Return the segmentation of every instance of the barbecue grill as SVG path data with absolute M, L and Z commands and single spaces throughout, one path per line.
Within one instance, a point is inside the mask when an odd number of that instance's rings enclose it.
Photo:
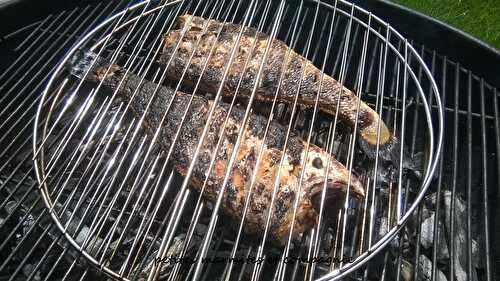
M 108 46 L 101 54 L 110 58 L 115 55 L 135 73 L 142 63 L 152 61 L 147 55 L 150 45 L 134 50 L 134 43 L 153 43 L 141 37 L 154 23 L 154 16 L 160 15 L 162 3 L 136 4 L 113 2 L 93 5 L 54 15 L 5 36 L 4 43 L 16 47 L 21 54 L 1 76 L 4 111 L 3 135 L 2 204 L 5 211 L 1 227 L 6 230 L 6 238 L 0 247 L 6 254 L 0 270 L 9 279 L 74 279 L 112 276 L 116 277 L 120 270 L 113 262 L 119 261 L 120 267 L 130 251 L 120 252 L 134 241 L 111 236 L 106 228 L 116 227 L 118 233 L 127 232 L 116 217 L 148 219 L 152 227 L 166 226 L 169 218 L 201 220 L 200 226 L 189 231 L 189 224 L 180 226 L 168 245 L 164 247 L 168 253 L 174 253 L 190 234 L 193 240 L 203 239 L 210 221 L 211 209 L 205 214 L 194 205 L 189 205 L 191 194 L 176 197 L 176 192 L 160 195 L 158 202 L 165 200 L 165 205 L 159 204 L 150 208 L 180 204 L 183 209 L 153 210 L 164 214 L 147 216 L 148 202 L 139 200 L 135 211 L 109 208 L 109 215 L 91 217 L 108 220 L 103 235 L 90 236 L 91 229 L 84 224 L 78 228 L 70 224 L 65 234 L 59 230 L 77 214 L 74 203 L 46 208 L 37 190 L 34 169 L 30 161 L 33 152 L 30 144 L 36 106 L 40 103 L 39 120 L 50 120 L 39 124 L 35 147 L 40 182 L 54 148 L 68 140 L 68 147 L 73 149 L 79 145 L 63 135 L 72 131 L 72 122 L 81 110 L 68 110 L 66 115 L 57 110 L 69 99 L 63 87 L 69 87 L 55 67 L 56 63 L 67 60 L 67 52 L 73 48 Z M 473 186 L 477 185 L 495 194 L 496 177 L 486 177 L 487 173 L 496 174 L 497 160 L 486 157 L 497 144 L 491 142 L 498 134 L 496 90 L 483 79 L 446 58 L 420 47 L 420 56 L 427 60 L 440 85 L 450 134 L 446 137 L 453 140 L 452 150 L 445 146 L 444 160 L 440 162 L 438 177 L 425 177 L 431 182 L 429 194 L 409 218 L 409 224 L 393 239 L 398 222 L 397 212 L 383 216 L 367 215 L 374 218 L 365 231 L 375 240 L 390 244 L 382 251 L 377 248 L 349 244 L 361 238 L 339 244 L 346 252 L 376 255 L 381 257 L 361 266 L 345 278 L 395 278 L 428 277 L 464 280 L 464 275 L 479 279 L 493 278 L 493 264 L 479 262 L 477 257 L 484 252 L 488 257 L 493 253 L 488 236 L 488 204 L 486 192 L 471 193 Z M 366 82 L 361 91 L 370 104 L 380 110 L 389 124 L 405 124 L 408 132 L 405 142 L 410 153 L 427 152 L 425 164 L 431 165 L 435 159 L 429 146 L 426 126 L 440 121 L 425 119 L 425 108 L 431 109 L 434 116 L 439 116 L 439 100 L 432 94 L 437 94 L 423 66 L 415 55 L 409 64 L 415 71 L 415 79 L 425 90 L 426 96 L 408 92 L 407 102 L 403 102 L 404 64 L 390 61 L 385 67 L 388 74 L 391 69 L 392 76 L 381 77 L 385 42 L 394 43 L 395 51 L 403 55 L 411 52 L 411 46 L 393 39 L 394 31 L 387 32 L 387 25 L 377 24 L 377 17 L 364 14 L 380 37 L 369 37 L 367 48 L 342 48 L 346 46 L 363 46 L 365 31 L 360 23 L 349 24 L 349 19 L 359 18 L 358 10 L 346 3 L 325 3 L 326 11 L 337 11 L 336 22 L 327 16 L 322 24 L 310 17 L 317 9 L 316 2 L 287 3 L 282 9 L 283 19 L 291 22 L 276 35 L 300 51 L 311 50 L 309 58 L 335 77 L 345 77 L 344 85 L 356 88 L 361 50 L 366 50 Z M 394 209 L 396 196 L 384 197 L 383 193 L 408 195 L 407 208 L 419 199 L 414 195 L 426 185 L 422 178 L 409 177 L 407 190 L 398 188 L 397 182 L 377 189 L 376 200 L 367 202 L 379 210 L 383 208 Z M 308 264 L 289 263 L 281 274 L 275 265 L 262 267 L 261 279 L 284 277 L 288 279 L 304 279 Z M 200 271 L 202 279 L 218 279 L 229 271 L 234 279 L 246 278 L 251 265 L 236 266 L 230 271 L 216 263 L 203 266 Z M 216 226 L 208 255 L 220 255 L 235 242 L 230 227 Z M 350 151 L 356 151 L 355 143 L 346 132 L 340 135 L 333 146 L 338 158 L 348 161 Z M 57 186 L 78 186 L 79 176 L 54 171 L 66 185 L 47 182 L 43 199 L 50 205 L 55 196 L 48 194 Z M 314 119 L 309 111 L 294 117 L 294 126 L 306 139 L 311 120 L 323 120 L 321 116 Z M 316 26 L 317 40 L 307 40 L 308 32 L 303 32 L 293 41 L 293 22 L 299 19 L 310 19 L 301 23 L 304 28 Z M 158 24 L 169 24 L 176 14 L 196 7 L 171 3 L 161 16 L 168 18 Z M 291 251 L 307 256 L 313 242 L 314 233 L 308 233 Z M 326 45 L 315 46 L 308 42 L 328 42 L 320 34 L 328 35 L 329 29 L 337 40 L 331 47 L 336 57 L 324 57 Z M 170 269 L 159 269 L 160 276 L 183 278 L 182 274 L 194 274 L 195 265 L 189 264 L 186 269 L 180 266 L 174 267 L 175 275 L 164 274 Z M 276 15 L 280 10 L 278 1 L 268 6 L 263 4 L 254 8 L 260 19 L 267 13 Z M 319 265 L 315 269 L 316 277 L 324 276 L 332 269 L 341 269 L 343 273 L 357 265 L 334 265 L 330 268 Z M 319 127 L 312 139 L 327 146 L 331 130 L 326 125 L 323 131 Z M 166 173 L 158 185 L 175 187 L 183 184 L 177 176 Z M 283 107 L 277 115 L 283 122 L 289 122 L 292 108 Z M 142 254 L 138 261 L 144 272 L 149 273 L 151 262 Z M 263 30 L 271 34 L 273 16 L 261 24 Z M 377 89 L 384 80 L 389 94 L 382 99 Z M 255 249 L 241 246 L 241 256 L 255 256 Z M 149 241 L 159 239 L 146 237 L 145 243 L 152 252 L 161 246 Z M 107 125 L 122 111 L 119 106 L 108 115 Z M 108 255 L 109 248 L 115 257 L 104 262 L 98 260 L 99 254 Z M 334 233 L 326 231 L 323 244 L 335 240 Z M 239 23 L 245 17 L 242 13 L 227 13 Z M 81 246 L 86 239 L 96 246 L 93 250 Z M 145 171 L 150 173 L 154 161 L 146 161 Z M 147 173 L 138 173 L 138 182 L 147 180 Z M 131 267 L 130 273 L 142 278 L 141 271 Z M 480 100 L 472 100 L 470 93 L 477 90 Z M 168 189 L 152 188 L 144 192 L 163 192 Z M 304 16 L 293 15 L 302 5 Z M 406 109 L 408 120 L 402 123 L 401 115 Z M 85 99 L 74 104 L 87 105 L 91 99 Z M 472 166 L 477 156 L 482 168 Z M 468 128 L 467 134 L 461 135 L 460 126 Z M 127 44 L 119 44 L 128 33 Z M 136 63 L 126 64 L 135 55 Z M 460 163 L 461 158 L 468 160 L 468 165 Z M 467 153 L 459 154 L 461 145 Z M 460 144 L 462 138 L 472 142 Z M 214 5 L 203 5 L 209 11 Z M 51 76 L 53 83 L 44 84 Z M 128 191 L 130 198 L 138 194 Z M 45 87 L 46 96 L 39 95 Z M 137 32 L 126 33 L 133 27 Z M 393 41 L 385 40 L 388 33 Z M 337 276 L 338 270 L 328 276 Z M 118 13 L 127 7 L 126 13 Z M 270 247 L 268 254 L 275 250 Z M 61 212 L 65 208 L 71 212 Z

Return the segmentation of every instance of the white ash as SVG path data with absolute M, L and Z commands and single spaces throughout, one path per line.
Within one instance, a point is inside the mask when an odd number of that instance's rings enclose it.
M 22 269 L 23 274 L 27 277 L 29 277 L 36 268 L 36 266 L 32 264 L 28 263 Z M 42 280 L 40 274 L 40 270 L 37 270 L 36 274 L 33 275 L 31 280 L 38 281 Z
M 456 195 L 455 200 L 454 234 L 454 244 L 455 254 L 453 258 L 455 265 L 455 276 L 458 281 L 463 281 L 470 280 L 474 281 L 478 280 L 477 273 L 475 269 L 478 265 L 478 250 L 479 248 L 476 241 L 472 240 L 472 258 L 473 266 L 472 275 L 468 276 L 466 271 L 467 267 L 467 247 L 466 218 L 467 220 L 466 206 L 465 202 Z M 452 193 L 449 191 L 444 191 L 442 195 L 444 200 L 445 210 L 445 222 L 447 233 L 451 234 L 451 220 L 450 213 L 452 201 Z
M 420 255 L 418 260 L 417 279 L 418 280 L 432 280 L 432 270 L 433 270 L 431 261 L 428 257 L 424 255 Z M 447 281 L 447 279 L 445 275 L 442 271 L 437 268 L 436 269 L 436 277 L 435 281 Z

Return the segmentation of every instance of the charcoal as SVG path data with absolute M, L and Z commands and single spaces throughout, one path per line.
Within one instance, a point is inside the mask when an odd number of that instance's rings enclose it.
M 36 268 L 35 265 L 28 263 L 22 269 L 23 274 L 27 277 L 29 277 L 35 269 Z M 31 280 L 38 281 L 40 281 L 41 280 L 40 271 L 37 271 L 34 275 Z
M 406 260 L 402 260 L 401 267 L 401 271 L 400 273 L 403 281 L 412 281 L 413 279 L 414 272 L 414 268 L 412 264 Z
M 417 280 L 423 280 L 421 281 L 428 280 L 432 280 L 432 263 L 430 259 L 426 256 L 424 255 L 420 255 L 418 261 L 418 265 Z M 436 277 L 435 281 L 447 281 L 446 277 L 442 271 L 438 269 L 436 269 Z
M 6 211 L 8 215 L 12 214 L 15 210 L 17 205 L 17 202 L 15 201 L 10 201 L 6 203 L 4 208 L 5 208 Z
M 455 237 L 453 237 L 454 241 L 455 256 L 453 257 L 455 265 L 455 276 L 458 281 L 470 280 L 474 281 L 478 280 L 477 273 L 473 267 L 472 276 L 468 276 L 466 271 L 467 265 L 467 240 L 466 225 L 465 223 L 467 218 L 466 207 L 466 203 L 456 195 L 455 202 L 455 213 L 454 224 L 455 222 L 454 233 Z M 445 208 L 445 217 L 447 232 L 451 234 L 451 228 L 450 230 L 451 220 L 450 215 L 452 195 L 450 191 L 444 191 L 443 196 Z M 472 246 L 473 250 L 472 257 L 474 266 L 478 264 L 478 250 L 477 243 L 472 239 Z
M 167 259 L 173 257 L 180 257 L 184 246 L 184 242 L 187 235 L 183 233 L 174 237 L 170 247 L 164 255 Z M 151 254 L 148 258 L 147 264 L 138 274 L 137 280 L 147 280 L 149 274 L 154 264 L 155 260 L 154 258 L 158 255 L 158 250 Z M 167 276 L 171 272 L 176 263 L 167 261 L 168 262 L 162 262 L 160 266 L 160 276 Z M 191 241 L 185 257 L 192 257 L 192 251 L 199 246 L 197 239 L 193 238 L 196 241 Z
M 435 243 L 434 238 L 435 214 L 434 212 L 431 212 L 431 216 L 424 220 L 421 226 L 421 238 L 420 242 L 422 246 L 426 249 L 432 249 Z M 439 238 L 437 246 L 437 257 L 438 261 L 446 260 L 449 259 L 449 253 L 446 239 L 444 231 L 444 226 L 440 220 L 438 224 L 439 230 Z
M 389 232 L 392 227 L 389 225 L 389 221 L 386 215 L 378 218 L 375 227 L 378 227 L 378 239 L 380 239 Z M 391 248 L 395 249 L 399 248 L 399 240 L 400 234 L 396 235 L 394 239 L 391 240 L 389 244 Z

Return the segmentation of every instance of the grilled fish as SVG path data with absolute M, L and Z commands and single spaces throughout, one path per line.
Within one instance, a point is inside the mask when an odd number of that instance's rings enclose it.
M 289 233 L 296 196 L 300 196 L 292 235 L 295 239 L 300 234 L 315 226 L 318 219 L 318 200 L 326 183 L 328 202 L 340 207 L 343 203 L 349 180 L 349 170 L 319 147 L 310 144 L 306 161 L 306 142 L 294 134 L 289 136 L 287 148 L 283 149 L 287 129 L 275 121 L 271 123 L 267 137 L 263 139 L 264 133 L 268 120 L 263 116 L 252 114 L 245 128 L 244 133 L 223 199 L 220 209 L 237 223 L 241 220 L 254 169 L 262 144 L 263 150 L 260 164 L 256 171 L 257 175 L 251 194 L 249 206 L 245 219 L 244 232 L 255 235 L 264 233 L 275 177 L 279 178 L 269 228 L 270 238 L 278 245 L 285 243 Z M 208 118 L 208 113 L 214 102 L 202 96 L 194 96 L 183 124 L 180 122 L 192 95 L 176 91 L 166 86 L 160 86 L 157 93 L 153 95 L 156 84 L 145 80 L 140 84 L 141 78 L 133 74 L 125 74 L 120 66 L 107 64 L 104 60 L 99 59 L 86 78 L 87 83 L 103 82 L 101 87 L 116 92 L 124 102 L 130 102 L 131 111 L 138 116 L 145 114 L 144 123 L 147 132 L 152 134 L 160 127 L 158 141 L 163 150 L 168 150 L 178 129 L 182 126 L 172 154 L 172 164 L 176 171 L 185 176 L 191 162 L 196 161 L 190 180 L 191 187 L 200 192 L 207 176 L 208 180 L 202 196 L 207 201 L 215 201 L 224 179 L 230 156 L 234 148 L 245 110 L 236 106 L 230 112 L 228 104 L 221 102 L 216 106 L 213 117 L 209 124 L 209 131 L 204 141 L 198 159 L 193 159 L 194 152 Z M 92 61 L 93 53 L 86 53 L 70 65 L 73 76 L 81 78 Z M 364 198 L 364 188 L 355 175 L 351 175 L 349 190 L 354 198 Z M 211 159 L 220 136 L 222 144 L 217 152 L 212 172 L 208 174 Z M 299 179 L 302 169 L 305 169 L 302 187 L 299 194 Z M 278 176 L 278 167 L 283 153 L 285 153 L 282 167 Z M 222 125 L 229 112 L 229 116 L 225 130 L 221 133 Z M 131 101 L 132 93 L 140 86 L 141 87 Z M 167 114 L 164 123 L 160 124 L 162 115 Z M 147 104 L 152 97 L 151 107 L 146 111 Z M 173 102 L 167 113 L 167 106 L 172 98 Z M 326 176 L 327 161 L 331 162 Z
M 287 103 L 293 103 L 299 86 L 298 103 L 311 107 L 315 104 L 316 97 L 319 92 L 319 110 L 331 115 L 335 115 L 338 101 L 339 105 L 338 113 L 339 119 L 353 129 L 357 119 L 360 145 L 370 158 L 374 158 L 378 140 L 379 142 L 379 155 L 385 160 L 397 163 L 397 140 L 392 134 L 376 112 L 366 104 L 358 99 L 355 94 L 328 75 L 324 75 L 321 83 L 321 71 L 311 62 L 292 50 L 282 41 L 275 39 L 269 51 L 256 91 L 256 99 L 263 101 L 273 100 L 277 90 L 279 90 L 278 100 Z M 189 15 L 179 16 L 174 29 L 164 36 L 162 53 L 159 62 L 164 65 L 171 61 L 167 71 L 168 77 L 177 82 L 187 66 L 187 70 L 183 81 L 183 90 L 194 86 L 200 77 L 204 64 L 209 60 L 198 86 L 202 91 L 216 93 L 222 80 L 223 74 L 242 26 L 235 24 L 219 22 Z M 232 96 L 238 90 L 241 96 L 249 98 L 269 40 L 269 36 L 251 27 L 245 27 L 240 38 L 239 44 L 222 89 L 222 94 Z M 281 82 L 279 77 L 284 70 Z M 188 61 L 193 54 L 191 62 Z M 357 116 L 359 102 L 359 115 Z M 286 60 L 289 49 L 288 61 Z M 246 69 L 245 64 L 249 59 Z

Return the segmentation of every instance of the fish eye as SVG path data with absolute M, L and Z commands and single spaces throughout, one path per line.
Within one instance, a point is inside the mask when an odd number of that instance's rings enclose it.
M 322 160 L 318 157 L 316 157 L 312 162 L 313 167 L 317 168 L 315 169 L 319 169 L 323 168 L 323 164 Z

